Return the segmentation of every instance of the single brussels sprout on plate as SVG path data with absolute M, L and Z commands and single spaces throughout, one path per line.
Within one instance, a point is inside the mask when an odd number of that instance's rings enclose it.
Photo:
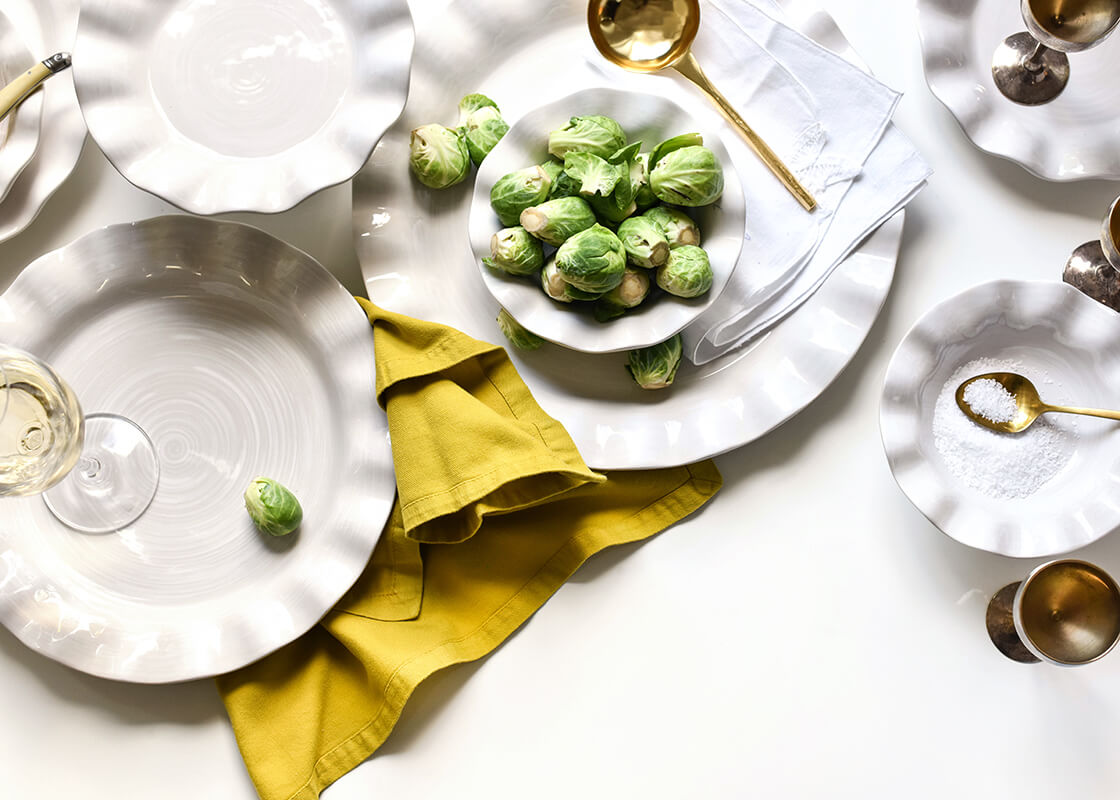
M 470 156 L 475 165 L 479 165 L 503 136 L 508 132 L 509 126 L 504 120 L 496 107 L 488 106 L 480 109 L 469 115 L 463 128 Z
M 521 212 L 520 219 L 521 226 L 534 236 L 548 244 L 559 247 L 571 236 L 590 227 L 596 223 L 594 212 L 582 197 L 564 197 L 549 200 L 527 208 Z
M 670 248 L 686 245 L 700 245 L 700 232 L 694 221 L 685 213 L 677 209 L 661 206 L 646 210 L 642 216 L 654 222 L 668 241 Z
M 491 237 L 491 257 L 481 259 L 486 266 L 514 275 L 526 275 L 533 274 L 542 268 L 544 261 L 543 248 L 541 242 L 531 235 L 523 227 L 517 226 L 503 229 Z
M 680 364 L 683 352 L 681 338 L 679 334 L 663 342 L 649 347 L 631 350 L 628 355 L 627 369 L 636 383 L 643 389 L 662 389 L 672 384 Z
M 707 253 L 699 247 L 692 245 L 683 245 L 676 248 L 671 249 L 666 263 L 658 268 L 656 277 L 657 285 L 670 294 L 684 298 L 695 298 L 709 291 L 713 282 L 713 275 Z
M 301 523 L 303 514 L 300 504 L 293 493 L 275 480 L 262 477 L 255 477 L 244 492 L 244 502 L 249 515 L 258 528 L 263 532 L 273 536 L 281 536 L 286 535 L 297 529 Z
M 723 170 L 714 153 L 708 148 L 701 146 L 687 146 L 673 151 L 661 157 L 650 171 L 650 186 L 655 196 L 664 202 L 687 207 L 705 206 L 715 202 L 722 194 L 724 183 Z
M 618 286 L 604 294 L 597 300 L 592 312 L 598 321 L 603 322 L 610 320 L 622 315 L 626 311 L 640 305 L 650 292 L 651 284 L 649 275 L 646 271 L 627 268 Z
M 616 235 L 603 226 L 596 224 L 589 228 L 573 235 L 562 244 L 556 254 L 556 265 L 563 279 L 576 289 L 593 293 L 607 292 L 619 285 L 625 270 L 625 252 Z
M 624 177 L 622 169 L 617 165 L 590 153 L 582 152 L 573 152 L 565 156 L 563 172 L 580 183 L 580 194 L 588 197 L 596 195 L 605 197 L 610 194 Z
M 550 132 L 548 140 L 548 152 L 561 159 L 571 152 L 588 152 L 603 158 L 607 158 L 626 145 L 626 136 L 620 125 L 613 119 L 600 115 L 570 117 L 569 123 L 558 129 Z
M 662 266 L 669 257 L 670 247 L 667 239 L 658 225 L 647 217 L 639 216 L 626 219 L 619 226 L 617 234 L 631 263 L 641 267 L 652 268 Z
M 543 344 L 544 340 L 521 325 L 503 308 L 499 310 L 496 320 L 502 332 L 515 347 L 526 350 L 536 350 Z
M 422 184 L 435 189 L 447 188 L 464 180 L 469 171 L 471 160 L 465 137 L 462 132 L 437 124 L 422 125 L 410 132 L 410 167 Z
M 696 146 L 703 145 L 703 138 L 701 134 L 697 133 L 688 133 L 675 136 L 661 142 L 651 151 L 647 167 L 651 170 L 660 160 L 660 159 L 669 153 L 687 146 Z
M 505 175 L 498 179 L 491 188 L 490 197 L 491 205 L 503 226 L 510 227 L 517 225 L 521 214 L 524 210 L 546 200 L 551 183 L 547 172 L 541 166 L 531 166 Z

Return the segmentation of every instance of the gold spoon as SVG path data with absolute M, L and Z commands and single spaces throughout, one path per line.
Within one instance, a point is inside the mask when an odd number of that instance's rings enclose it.
M 588 8 L 588 25 L 592 39 L 600 53 L 609 61 L 628 70 L 646 73 L 672 67 L 706 93 L 732 124 L 738 128 L 751 148 L 806 210 L 814 211 L 817 202 L 775 153 L 742 118 L 706 77 L 690 49 L 699 29 L 700 15 L 699 0 L 590 0 Z
M 1087 415 L 1120 421 L 1120 412 L 1114 411 L 1052 405 L 1043 402 L 1033 384 L 1022 375 L 1008 372 L 996 372 L 976 376 L 966 381 L 959 386 L 955 394 L 957 404 L 966 415 L 975 422 L 990 429 L 1001 432 L 1017 433 L 1027 429 L 1042 413 L 1055 412 Z M 994 380 L 1013 396 L 1017 407 L 1015 414 L 1009 421 L 994 421 L 975 412 L 965 400 L 965 391 L 970 384 L 985 379 Z

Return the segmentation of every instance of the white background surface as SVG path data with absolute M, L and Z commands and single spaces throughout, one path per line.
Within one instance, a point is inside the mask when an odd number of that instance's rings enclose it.
M 989 595 L 1038 564 L 975 552 L 944 537 L 913 508 L 892 482 L 878 437 L 878 397 L 888 357 L 906 330 L 929 306 L 977 282 L 1001 277 L 1058 278 L 1071 248 L 1093 237 L 1120 183 L 1049 184 L 973 148 L 923 83 L 913 4 L 890 0 L 832 0 L 829 10 L 879 78 L 906 94 L 896 118 L 937 172 L 910 209 L 894 289 L 864 348 L 834 385 L 802 414 L 755 444 L 718 459 L 726 485 L 708 509 L 654 540 L 603 554 L 580 571 L 525 627 L 487 659 L 441 673 L 420 688 L 380 753 L 325 791 L 327 800 L 410 797 L 765 797 L 769 798 L 1114 797 L 1120 792 L 1120 655 L 1074 671 L 1006 661 L 988 642 L 982 619 Z M 254 798 L 216 689 L 210 681 L 159 687 L 117 684 L 85 676 L 35 654 L 0 630 L 0 796 L 16 798 Z M 29 230 L 0 246 L 0 277 L 5 285 L 31 259 L 95 227 L 172 211 L 119 177 L 89 141 L 76 171 Z M 235 215 L 308 250 L 357 292 L 362 284 L 351 245 L 348 187 L 335 187 L 278 217 Z M 1077 553 L 1120 576 L 1120 539 L 1113 535 Z

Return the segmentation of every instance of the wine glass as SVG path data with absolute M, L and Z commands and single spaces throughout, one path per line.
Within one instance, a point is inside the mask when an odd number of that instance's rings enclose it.
M 1021 0 L 1021 13 L 1029 31 L 1014 34 L 1005 39 L 997 49 L 993 58 L 992 71 L 995 85 L 1009 99 L 1022 105 L 1038 105 L 1052 101 L 1062 92 L 1068 82 L 1070 70 L 1067 53 L 1077 52 L 1096 46 L 1112 33 L 1120 21 L 1120 0 Z
M 0 343 L 0 496 L 42 494 L 50 511 L 63 523 L 82 532 L 103 533 L 119 530 L 138 519 L 154 499 L 160 468 L 150 439 L 136 424 L 115 414 L 92 414 L 84 417 L 75 393 L 47 364 L 27 353 Z
M 1063 271 L 1063 280 L 1099 302 L 1120 312 L 1120 196 L 1111 205 L 1104 217 L 1099 238 L 1081 245 L 1074 250 Z
M 1061 559 L 1036 567 L 1023 581 L 1004 586 L 990 601 L 986 616 L 987 630 L 994 645 L 1008 658 L 1023 663 L 1045 662 L 1061 666 L 1079 666 L 1098 660 L 1112 650 L 1120 638 L 1120 586 L 1101 568 L 1087 562 L 1073 559 Z

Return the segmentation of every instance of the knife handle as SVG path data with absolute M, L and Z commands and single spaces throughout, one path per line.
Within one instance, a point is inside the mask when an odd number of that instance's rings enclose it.
M 70 58 L 68 54 L 58 53 L 34 65 L 0 90 L 0 120 L 4 119 L 7 115 L 48 77 L 70 66 Z

